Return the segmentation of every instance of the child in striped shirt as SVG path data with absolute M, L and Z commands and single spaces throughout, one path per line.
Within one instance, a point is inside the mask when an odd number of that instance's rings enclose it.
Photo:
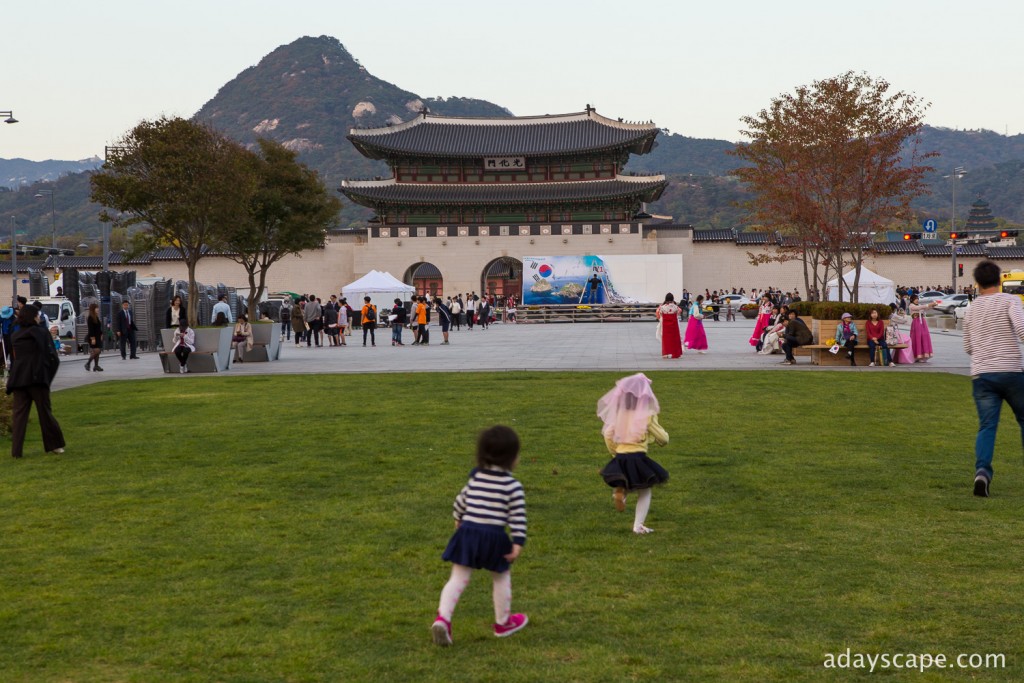
M 525 614 L 511 614 L 511 588 L 510 565 L 519 555 L 526 540 L 526 523 L 525 500 L 522 485 L 510 474 L 517 464 L 520 445 L 518 436 L 511 428 L 499 425 L 483 431 L 478 438 L 476 455 L 477 467 L 471 471 L 469 480 L 458 495 L 454 503 L 455 531 L 441 558 L 453 563 L 450 579 L 442 590 L 437 616 L 431 628 L 433 640 L 438 645 L 447 646 L 452 644 L 451 618 L 460 596 L 470 580 L 474 569 L 488 569 L 492 572 L 495 621 L 493 628 L 496 637 L 506 637 L 522 629 L 529 621 Z M 512 539 L 505 533 L 506 526 L 512 531 Z

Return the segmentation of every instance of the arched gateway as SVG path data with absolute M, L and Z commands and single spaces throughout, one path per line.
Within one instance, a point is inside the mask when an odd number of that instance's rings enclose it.
M 523 265 L 521 261 L 512 257 L 504 256 L 493 260 L 484 267 L 481 278 L 481 291 L 502 299 L 513 294 L 518 300 L 521 296 L 522 286 Z
M 416 288 L 416 293 L 420 295 L 443 296 L 443 277 L 438 267 L 428 262 L 421 262 L 412 265 L 407 269 L 402 281 Z

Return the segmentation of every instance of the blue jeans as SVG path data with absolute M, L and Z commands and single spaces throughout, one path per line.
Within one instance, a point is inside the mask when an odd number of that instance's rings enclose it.
M 876 346 L 881 347 L 883 354 L 883 364 L 887 367 L 891 362 L 890 351 L 886 342 L 883 338 L 877 341 L 870 339 L 868 340 L 869 358 L 871 363 L 875 362 L 876 354 Z
M 402 324 L 393 321 L 392 326 L 392 341 L 398 344 L 402 344 Z
M 976 461 L 976 473 L 983 473 L 991 480 L 993 474 L 992 463 L 996 435 L 1002 404 L 1004 400 L 1009 404 L 1021 429 L 1024 444 L 1024 372 L 984 373 L 972 381 L 973 393 L 979 418 L 979 427 L 975 443 Z

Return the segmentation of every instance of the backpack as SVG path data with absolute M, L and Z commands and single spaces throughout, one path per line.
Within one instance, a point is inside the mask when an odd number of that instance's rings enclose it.
M 365 315 L 367 322 L 376 322 L 377 315 L 375 310 L 372 306 L 368 306 Z

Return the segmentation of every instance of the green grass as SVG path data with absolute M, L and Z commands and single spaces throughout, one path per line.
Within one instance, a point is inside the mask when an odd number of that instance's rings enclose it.
M 167 379 L 99 384 L 53 395 L 69 446 L 65 456 L 44 456 L 34 422 L 24 460 L 0 459 L 0 678 L 3 682 L 352 681 L 846 681 L 867 673 L 823 669 L 826 653 L 1004 653 L 1006 669 L 875 673 L 886 680 L 1018 680 L 1024 636 L 1024 579 L 1019 560 L 1024 473 L 1017 425 L 1006 416 L 998 444 L 993 499 L 970 496 L 976 421 L 967 377 L 882 372 L 868 373 L 651 373 L 672 443 L 652 454 L 673 476 L 654 493 L 649 537 L 630 534 L 632 511 L 616 513 L 598 471 L 606 460 L 594 404 L 619 375 L 592 373 L 366 375 Z M 532 618 L 524 632 L 502 641 L 491 636 L 490 576 L 479 572 L 454 614 L 455 648 L 433 647 L 428 632 L 449 567 L 438 558 L 452 530 L 451 503 L 470 469 L 476 430 L 495 423 L 514 425 L 524 442 L 518 475 L 526 489 L 531 538 L 513 571 L 513 608 Z

